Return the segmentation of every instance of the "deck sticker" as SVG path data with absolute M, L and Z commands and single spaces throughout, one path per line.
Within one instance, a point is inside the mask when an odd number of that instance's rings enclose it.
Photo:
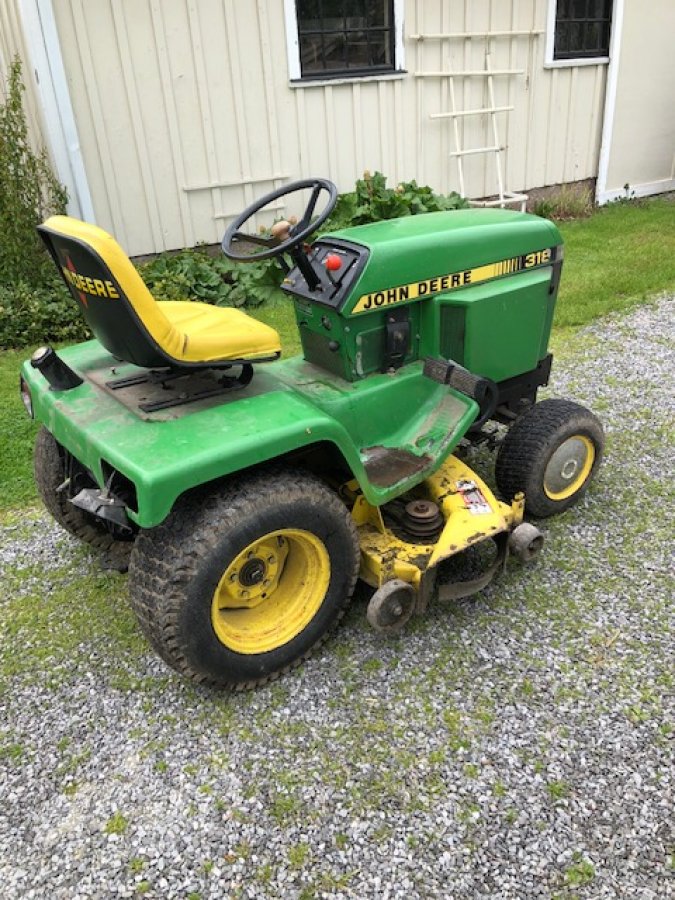
M 456 482 L 456 489 L 461 495 L 465 506 L 472 515 L 483 515 L 490 514 L 492 510 L 488 502 L 475 482 L 471 480 L 461 480 Z
M 353 315 L 417 299 L 426 296 L 444 292 L 509 274 L 550 264 L 554 257 L 555 248 L 549 248 L 496 262 L 475 268 L 452 273 L 389 288 L 363 295 L 359 298 L 352 310 Z

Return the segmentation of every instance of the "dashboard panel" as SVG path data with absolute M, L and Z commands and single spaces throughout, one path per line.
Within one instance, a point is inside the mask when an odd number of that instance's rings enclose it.
M 337 310 L 341 308 L 367 261 L 369 252 L 365 246 L 341 240 L 318 239 L 312 246 L 307 254 L 307 259 L 319 281 L 316 288 L 311 291 L 300 269 L 296 266 L 288 273 L 281 285 L 282 289 L 289 294 L 327 306 Z

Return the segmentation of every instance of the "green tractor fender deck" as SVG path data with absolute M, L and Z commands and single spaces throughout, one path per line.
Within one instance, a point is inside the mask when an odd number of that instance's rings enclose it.
M 300 358 L 285 360 L 259 368 L 252 383 L 243 390 L 231 390 L 207 400 L 148 413 L 138 411 L 138 388 L 126 404 L 123 392 L 109 386 L 140 371 L 136 367 L 118 364 L 95 340 L 58 352 L 65 362 L 84 379 L 81 385 L 67 391 L 53 391 L 40 373 L 25 363 L 22 373 L 31 390 L 36 418 L 47 426 L 58 442 L 90 470 L 101 488 L 114 471 L 130 482 L 136 499 L 128 508 L 130 518 L 145 529 L 162 523 L 181 494 L 192 488 L 324 442 L 335 445 L 370 504 L 379 506 L 409 489 L 434 472 L 452 452 L 478 414 L 478 405 L 466 396 L 423 375 L 421 361 L 395 373 L 378 375 L 357 383 L 338 381 Z

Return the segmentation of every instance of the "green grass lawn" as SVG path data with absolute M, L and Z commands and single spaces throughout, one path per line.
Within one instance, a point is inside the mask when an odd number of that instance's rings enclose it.
M 648 297 L 661 292 L 675 290 L 675 202 L 664 198 L 636 203 L 617 203 L 601 209 L 589 218 L 559 223 L 565 243 L 565 260 L 554 326 L 561 328 L 583 325 L 602 315 L 632 308 Z
M 20 351 L 5 351 L 0 354 L 0 509 L 13 508 L 36 500 L 36 495 L 32 471 L 32 451 L 34 438 L 37 428 L 27 415 L 19 395 L 19 371 L 21 363 L 28 353 Z
M 617 203 L 601 209 L 589 218 L 560 223 L 565 245 L 565 261 L 554 326 L 554 346 L 566 342 L 576 328 L 611 312 L 626 310 L 661 292 L 675 292 L 675 203 L 664 198 L 636 203 Z M 32 475 L 32 446 L 36 427 L 26 416 L 18 394 L 18 377 L 21 361 L 32 352 L 30 348 L 26 351 L 7 351 L 0 354 L 0 509 L 9 509 L 35 502 L 36 498 Z M 285 297 L 253 313 L 257 317 L 279 330 L 286 357 L 300 351 L 292 305 Z

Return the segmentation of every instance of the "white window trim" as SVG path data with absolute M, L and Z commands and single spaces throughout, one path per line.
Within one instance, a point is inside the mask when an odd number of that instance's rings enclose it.
M 405 74 L 404 67 L 404 6 L 405 0 L 394 0 L 395 55 L 394 64 L 396 68 L 392 71 L 350 76 L 345 74 L 334 78 L 302 78 L 300 59 L 296 6 L 295 0 L 284 0 L 284 15 L 285 21 L 289 78 L 291 87 L 310 87 L 350 83 L 355 81 L 392 80 L 400 78 Z
M 548 0 L 545 53 L 544 68 L 557 68 L 587 66 L 608 64 L 610 56 L 594 57 L 590 58 L 586 57 L 566 59 L 554 59 L 554 47 L 557 0 Z M 614 24 L 612 20 L 612 29 Z

